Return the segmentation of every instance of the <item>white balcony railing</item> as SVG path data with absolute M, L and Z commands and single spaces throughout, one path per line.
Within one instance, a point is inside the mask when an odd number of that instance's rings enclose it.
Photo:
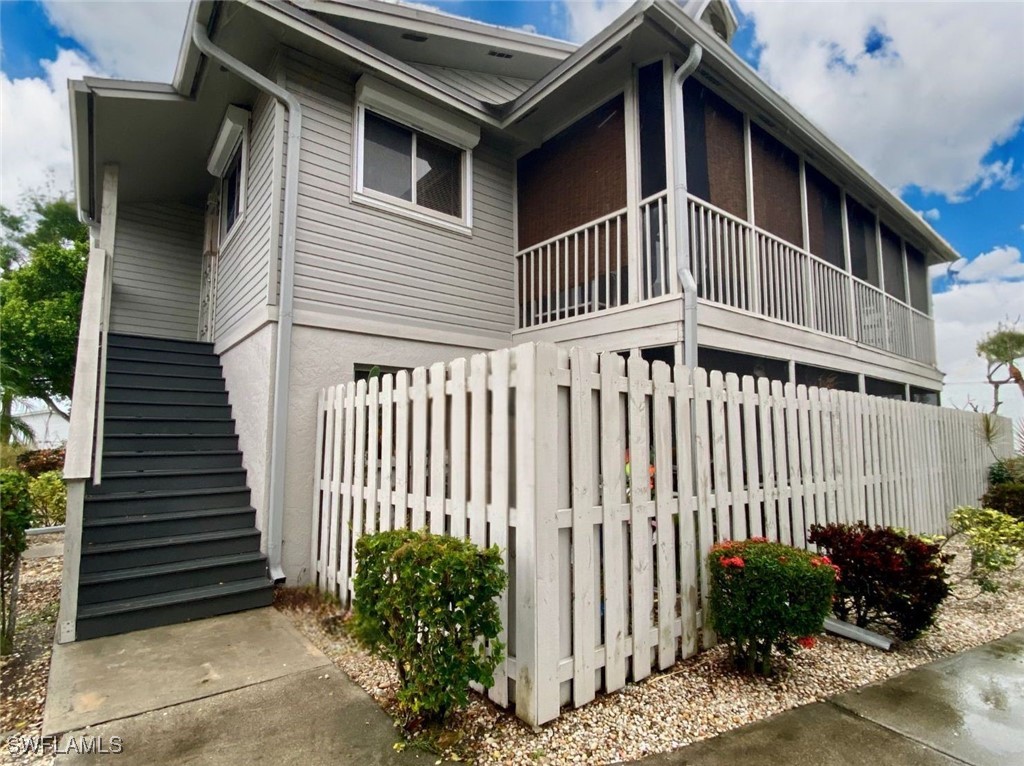
M 691 267 L 701 299 L 850 340 L 930 364 L 936 360 L 932 318 L 874 286 L 792 244 L 712 204 L 690 195 L 687 208 Z M 517 322 L 519 329 L 536 327 L 628 304 L 631 300 L 645 302 L 677 292 L 673 254 L 669 245 L 669 210 L 666 190 L 640 201 L 636 211 L 637 249 L 634 273 L 630 272 L 628 238 L 630 216 L 625 208 L 520 251 L 516 256 L 518 312 Z

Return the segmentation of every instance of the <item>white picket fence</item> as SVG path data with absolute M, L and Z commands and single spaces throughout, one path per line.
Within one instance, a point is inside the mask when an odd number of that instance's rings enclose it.
M 356 541 L 362 535 L 395 528 L 428 529 L 500 548 L 511 578 L 508 592 L 499 600 L 507 652 L 488 694 L 499 705 L 515 704 L 517 715 L 533 725 L 557 718 L 561 704 L 584 705 L 600 691 L 613 691 L 714 643 L 714 636 L 700 618 L 707 591 L 706 553 L 717 540 L 761 536 L 802 547 L 813 523 L 862 520 L 930 534 L 943 530 L 948 512 L 958 504 L 978 502 L 992 455 L 979 436 L 979 414 L 679 367 L 538 344 L 527 345 L 323 390 L 319 403 L 312 556 L 317 586 L 350 602 Z M 1005 420 L 997 454 L 1010 452 L 1010 424 Z

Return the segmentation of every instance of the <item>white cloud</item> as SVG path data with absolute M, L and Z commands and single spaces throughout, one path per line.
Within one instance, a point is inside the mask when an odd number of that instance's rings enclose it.
M 97 71 L 94 64 L 75 51 L 60 50 L 55 60 L 41 62 L 44 75 L 38 78 L 9 79 L 6 74 L 0 74 L 0 164 L 3 173 L 0 188 L 0 203 L 9 207 L 16 206 L 23 194 L 51 187 L 54 193 L 72 192 L 71 145 L 67 85 L 67 79 L 77 79 Z
M 919 216 L 928 221 L 938 221 L 941 217 L 941 212 L 936 208 L 932 208 L 927 210 L 920 210 L 916 211 Z
M 955 264 L 953 270 L 958 280 L 962 282 L 979 282 L 1024 279 L 1024 262 L 1022 262 L 1020 249 L 1012 246 L 997 246 L 990 251 L 982 254 L 960 265 L 962 261 Z M 1018 305 L 1024 304 L 1024 289 L 1018 288 Z
M 44 4 L 48 17 L 61 33 L 78 41 L 94 58 L 101 69 L 121 78 L 167 82 L 171 79 L 184 32 L 189 5 L 186 0 L 162 0 L 142 2 L 70 2 L 66 0 L 46 0 Z
M 1004 307 L 1009 311 L 1024 304 L 1020 283 L 989 281 L 956 286 L 951 290 L 934 296 L 938 365 L 946 374 L 944 393 L 944 404 L 962 407 L 970 401 L 987 410 L 991 409 L 992 387 L 985 381 L 986 365 L 976 352 L 976 344 L 984 336 L 997 328 L 999 320 L 994 314 L 994 307 Z M 1001 406 L 998 413 L 1016 420 L 1024 416 L 1024 397 L 1015 386 L 1003 386 L 1000 391 Z
M 888 186 L 901 189 L 913 184 L 959 202 L 986 188 L 1011 188 L 1018 184 L 1020 170 L 1010 161 L 984 161 L 990 149 L 1016 135 L 1024 118 L 1024 91 L 1020 86 L 1020 74 L 1024 69 L 1024 46 L 1020 46 L 1020 32 L 1024 25 L 1024 4 L 993 2 L 818 2 L 804 3 L 739 0 L 743 10 L 753 18 L 761 55 L 758 71 L 798 108 L 818 124 Z
M 576 42 L 583 42 L 589 39 L 599 32 L 630 7 L 631 3 L 620 0 L 563 0 L 567 26 L 567 37 Z

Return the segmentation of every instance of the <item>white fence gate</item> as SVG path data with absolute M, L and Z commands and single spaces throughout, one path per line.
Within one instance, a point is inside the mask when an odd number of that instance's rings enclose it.
M 507 652 L 488 694 L 499 705 L 515 704 L 517 715 L 533 725 L 556 719 L 561 704 L 584 705 L 599 691 L 613 691 L 714 643 L 714 636 L 700 619 L 707 592 L 706 553 L 717 540 L 763 536 L 803 548 L 811 524 L 862 520 L 928 534 L 944 530 L 948 512 L 957 505 L 978 502 L 993 455 L 979 435 L 980 414 L 686 368 L 539 344 L 527 345 L 323 390 L 319 402 L 312 558 L 317 584 L 350 602 L 356 541 L 360 536 L 394 528 L 426 529 L 500 547 L 510 575 L 509 589 L 499 602 Z M 1010 422 L 1000 419 L 1003 433 L 995 453 L 1010 453 Z

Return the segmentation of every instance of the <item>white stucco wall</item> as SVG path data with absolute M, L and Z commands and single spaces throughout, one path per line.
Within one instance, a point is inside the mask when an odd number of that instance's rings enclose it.
M 266 528 L 267 498 L 269 462 L 269 423 L 272 401 L 271 396 L 275 347 L 275 323 L 267 323 L 253 333 L 221 353 L 221 362 L 241 451 L 251 493 L 251 502 L 256 511 L 257 526 L 262 530 Z
M 290 586 L 309 583 L 316 408 L 318 393 L 323 387 L 353 380 L 354 364 L 376 364 L 394 367 L 416 367 L 478 353 L 484 348 L 386 337 L 310 327 L 295 326 L 293 337 L 291 395 L 287 448 L 283 556 L 283 567 Z

